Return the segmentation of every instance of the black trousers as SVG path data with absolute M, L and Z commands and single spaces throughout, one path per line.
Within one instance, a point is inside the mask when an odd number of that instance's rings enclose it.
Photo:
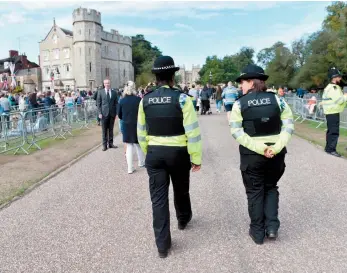
M 174 196 L 174 202 L 177 220 L 183 222 L 188 222 L 192 214 L 189 190 L 189 182 L 191 165 L 190 158 L 186 147 L 151 146 L 149 146 L 148 149 L 145 163 L 149 177 L 149 187 L 152 204 L 153 224 L 156 244 L 159 250 L 164 250 L 168 248 L 171 240 L 170 225 L 169 199 L 169 191 L 170 177 L 172 181 Z
M 248 202 L 248 210 L 251 221 L 250 226 L 250 230 L 253 236 L 258 240 L 263 240 L 265 235 L 266 230 L 278 231 L 280 223 L 278 216 L 279 193 L 277 183 L 283 175 L 285 168 L 285 154 L 277 154 L 274 158 L 269 159 L 261 155 L 241 155 L 241 170 L 243 181 L 246 191 Z
M 102 128 L 102 142 L 104 147 L 107 147 L 107 144 L 111 145 L 112 143 L 113 145 L 113 133 L 114 129 L 115 117 L 113 117 L 109 115 L 110 116 L 105 117 L 103 116 L 101 120 Z
M 201 106 L 202 104 L 201 110 L 201 114 L 205 114 L 209 109 L 209 100 L 201 100 Z
M 326 115 L 327 125 L 328 131 L 327 129 L 326 138 L 326 144 L 325 151 L 328 152 L 336 152 L 336 147 L 338 142 L 339 134 L 340 118 L 340 114 L 338 113 L 336 114 L 330 114 Z

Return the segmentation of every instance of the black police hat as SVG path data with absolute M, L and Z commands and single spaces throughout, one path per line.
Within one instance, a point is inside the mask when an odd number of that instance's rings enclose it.
M 240 83 L 242 81 L 240 80 L 257 79 L 265 81 L 267 80 L 269 76 L 265 74 L 264 70 L 260 67 L 252 64 L 250 64 L 243 69 L 241 74 L 236 80 L 236 82 Z
M 340 77 L 344 76 L 342 74 L 337 68 L 333 67 L 329 69 L 328 74 L 329 79 L 332 79 L 336 77 Z
M 179 70 L 180 68 L 175 66 L 173 58 L 169 56 L 159 56 L 154 62 L 152 70 L 152 73 L 156 74 L 170 72 L 175 72 Z

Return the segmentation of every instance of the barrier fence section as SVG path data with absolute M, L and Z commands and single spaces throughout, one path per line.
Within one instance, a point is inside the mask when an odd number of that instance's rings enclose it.
M 90 129 L 90 126 L 96 122 L 97 114 L 97 108 L 95 102 L 87 100 L 82 104 L 77 104 L 61 108 L 54 106 L 48 109 L 47 108 L 43 108 L 24 111 L 15 110 L 8 113 L 3 113 L 0 117 L 0 155 L 14 151 L 14 155 L 21 151 L 28 155 L 31 148 L 34 148 L 41 151 L 40 142 L 43 140 L 51 138 L 54 139 L 60 138 L 65 139 L 67 135 L 73 136 L 73 130 L 78 129 Z
M 306 120 L 314 121 L 318 123 L 316 127 L 317 128 L 326 123 L 326 119 L 325 115 L 323 111 L 323 107 L 319 106 L 319 104 L 323 99 L 318 99 L 315 101 L 311 99 L 301 98 L 294 96 L 286 96 L 285 99 L 288 104 L 291 108 L 293 112 L 293 114 L 298 117 L 294 120 L 302 123 Z M 347 109 L 346 107 L 340 115 L 340 128 L 347 128 Z

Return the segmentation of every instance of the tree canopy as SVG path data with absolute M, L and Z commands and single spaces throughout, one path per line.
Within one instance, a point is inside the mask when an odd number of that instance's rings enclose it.
M 247 47 L 242 47 L 239 52 L 233 55 L 226 56 L 223 58 L 219 58 L 216 56 L 210 56 L 206 58 L 206 61 L 199 73 L 200 77 L 200 82 L 204 84 L 210 81 L 210 72 L 212 76 L 211 81 L 212 84 L 217 84 L 223 82 L 229 81 L 233 81 L 237 78 L 240 73 L 240 70 L 245 66 L 249 64 L 254 63 L 253 59 L 254 53 L 254 49 Z
M 156 46 L 152 46 L 150 42 L 145 39 L 144 35 L 139 34 L 132 37 L 132 53 L 134 70 L 136 85 L 139 86 L 145 86 L 149 82 L 153 81 L 154 77 L 151 71 L 152 66 L 155 59 L 156 58 L 162 55 L 162 53 Z
M 316 87 L 322 87 L 326 85 L 328 81 L 327 74 L 329 68 L 334 66 L 338 68 L 343 72 L 347 73 L 347 2 L 334 2 L 326 8 L 328 13 L 323 23 L 321 30 L 308 36 L 302 37 L 289 45 L 279 41 L 270 47 L 260 50 L 256 56 L 257 64 L 263 67 L 266 73 L 270 76 L 267 82 L 269 86 L 276 86 L 283 85 L 295 88 L 301 87 L 305 88 Z M 254 50 L 248 47 L 244 47 L 236 54 L 232 55 L 228 55 L 223 58 L 212 56 L 207 57 L 205 63 L 200 72 L 201 82 L 205 83 L 209 81 L 209 74 L 212 73 L 212 83 L 215 84 L 231 80 L 235 80 L 243 68 L 248 64 L 253 63 L 254 55 Z

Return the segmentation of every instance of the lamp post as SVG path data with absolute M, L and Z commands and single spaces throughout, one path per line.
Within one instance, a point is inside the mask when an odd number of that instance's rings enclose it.
M 210 70 L 209 79 L 209 84 L 211 85 L 212 78 L 212 74 Z

